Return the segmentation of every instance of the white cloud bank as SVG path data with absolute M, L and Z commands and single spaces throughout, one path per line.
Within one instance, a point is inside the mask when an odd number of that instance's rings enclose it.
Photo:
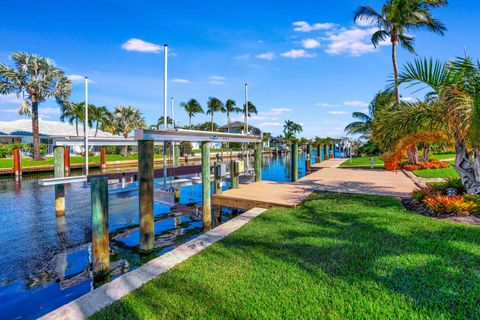
M 307 49 L 311 49 L 316 48 L 320 46 L 320 42 L 318 40 L 310 38 L 311 39 L 306 39 L 302 40 L 302 46 Z
M 294 27 L 293 31 L 302 32 L 309 32 L 317 30 L 325 30 L 333 28 L 336 25 L 332 23 L 319 23 L 309 24 L 308 22 L 304 21 L 298 21 L 291 23 Z
M 13 93 L 12 94 L 2 95 L 0 95 L 0 103 L 11 104 L 20 104 L 22 101 L 21 97 L 17 97 L 17 95 Z M 3 109 L 2 111 L 4 111 Z
M 147 53 L 158 53 L 164 49 L 159 45 L 135 38 L 132 38 L 127 41 L 120 46 L 125 50 L 129 51 L 133 51 Z
M 345 111 L 329 111 L 328 113 L 332 115 L 344 115 L 348 113 Z
M 217 76 L 213 75 L 215 76 L 210 76 L 208 81 L 210 84 L 223 85 L 225 84 L 226 78 L 222 76 Z
M 174 78 L 176 79 L 172 79 L 172 82 L 182 84 L 186 84 L 190 83 L 190 81 L 186 79 Z
M 345 106 L 354 107 L 366 107 L 370 104 L 369 103 L 364 101 L 355 100 L 353 101 L 347 101 L 343 102 L 344 107 Z
M 281 53 L 281 56 L 288 58 L 296 59 L 297 58 L 312 58 L 316 56 L 315 54 L 307 52 L 306 50 L 300 49 L 291 49 L 291 50 Z
M 256 55 L 257 58 L 267 60 L 273 60 L 275 58 L 275 54 L 272 52 L 266 52 L 264 53 L 263 53 Z
M 371 42 L 371 36 L 378 29 L 374 28 L 369 28 L 365 29 L 356 27 L 350 28 L 340 28 L 342 29 L 327 32 L 325 40 L 329 42 L 325 51 L 331 55 L 340 55 L 344 54 L 352 56 L 360 56 L 360 55 L 373 52 L 377 50 Z M 389 45 L 389 41 L 379 42 L 379 46 Z

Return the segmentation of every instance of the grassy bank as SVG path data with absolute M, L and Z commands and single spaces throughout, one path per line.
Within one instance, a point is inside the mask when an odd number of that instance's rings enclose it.
M 370 164 L 370 157 L 356 157 L 356 158 L 348 159 L 341 163 L 340 165 L 341 167 L 360 166 L 365 166 L 369 168 Z M 381 156 L 377 156 L 375 157 L 374 158 L 374 164 L 377 166 L 383 166 L 384 162 Z
M 385 197 L 331 194 L 314 194 L 302 207 L 295 209 L 271 209 L 243 228 L 167 273 L 157 278 L 125 298 L 95 315 L 93 319 L 151 319 L 155 318 L 176 319 L 182 318 L 291 319 L 305 318 L 350 319 L 413 319 L 478 318 L 480 314 L 478 299 L 480 295 L 480 228 L 441 221 L 405 211 L 396 199 Z

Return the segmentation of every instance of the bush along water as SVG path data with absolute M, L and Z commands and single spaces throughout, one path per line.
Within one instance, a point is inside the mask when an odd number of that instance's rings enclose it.
M 447 215 L 466 216 L 477 213 L 480 208 L 480 197 L 478 196 L 465 194 L 465 188 L 464 188 L 460 179 L 450 179 L 444 182 L 435 183 L 416 190 L 412 194 L 412 198 L 418 203 L 427 207 L 435 216 Z

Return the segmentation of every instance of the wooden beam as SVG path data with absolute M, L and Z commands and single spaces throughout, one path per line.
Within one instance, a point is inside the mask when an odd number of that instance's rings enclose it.
M 93 270 L 95 278 L 105 276 L 109 271 L 109 247 L 108 212 L 108 178 L 105 176 L 96 176 L 91 179 L 91 203 L 92 225 L 92 241 L 93 263 Z
M 154 220 L 153 211 L 154 189 L 154 144 L 153 140 L 138 140 L 138 163 L 139 185 L 139 204 L 140 226 L 140 250 L 144 252 L 148 252 L 154 249 Z
M 293 182 L 297 180 L 298 180 L 298 144 L 297 142 L 293 142 L 291 145 L 291 178 Z
M 212 224 L 211 199 L 211 194 L 210 171 L 210 152 L 211 142 L 201 142 L 202 166 L 202 200 L 203 218 L 204 230 L 207 231 L 211 230 Z
M 262 162 L 262 143 L 257 143 L 256 145 L 255 143 L 254 161 L 255 181 L 257 181 L 257 182 L 262 180 L 262 170 L 261 166 Z
M 54 148 L 54 178 L 61 178 L 65 177 L 65 169 L 64 156 L 65 154 L 64 147 L 58 146 Z M 57 217 L 65 216 L 65 189 L 64 184 L 56 184 L 54 188 L 55 190 L 55 212 Z

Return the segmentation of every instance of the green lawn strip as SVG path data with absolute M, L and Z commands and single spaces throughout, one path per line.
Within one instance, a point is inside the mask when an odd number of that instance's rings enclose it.
M 454 159 L 456 155 L 454 154 L 456 153 L 451 153 L 449 154 L 434 154 L 429 156 L 429 158 L 434 159 L 444 160 L 447 159 Z
M 370 170 L 371 169 L 370 165 L 354 165 L 350 166 L 341 166 L 341 168 L 348 169 L 366 169 Z M 373 169 L 376 170 L 385 170 L 383 165 L 374 165 Z
M 457 171 L 451 166 L 450 166 L 446 168 L 434 169 L 430 169 L 414 170 L 413 173 L 417 176 L 423 178 L 455 178 L 459 177 L 459 175 Z
M 478 318 L 480 311 L 478 300 L 480 291 L 480 228 L 437 220 L 406 211 L 396 199 L 387 197 L 333 194 L 314 194 L 298 209 L 271 209 L 229 236 L 93 316 L 93 319 L 181 319 L 185 318 L 206 319 L 317 319 L 421 319 Z
M 357 158 L 352 158 L 352 161 L 349 160 L 351 159 L 348 159 L 341 163 L 340 166 L 345 167 L 359 165 L 370 165 L 370 157 L 355 157 Z M 381 165 L 385 164 L 384 163 L 383 160 L 381 156 L 378 156 L 374 157 L 374 164 Z

